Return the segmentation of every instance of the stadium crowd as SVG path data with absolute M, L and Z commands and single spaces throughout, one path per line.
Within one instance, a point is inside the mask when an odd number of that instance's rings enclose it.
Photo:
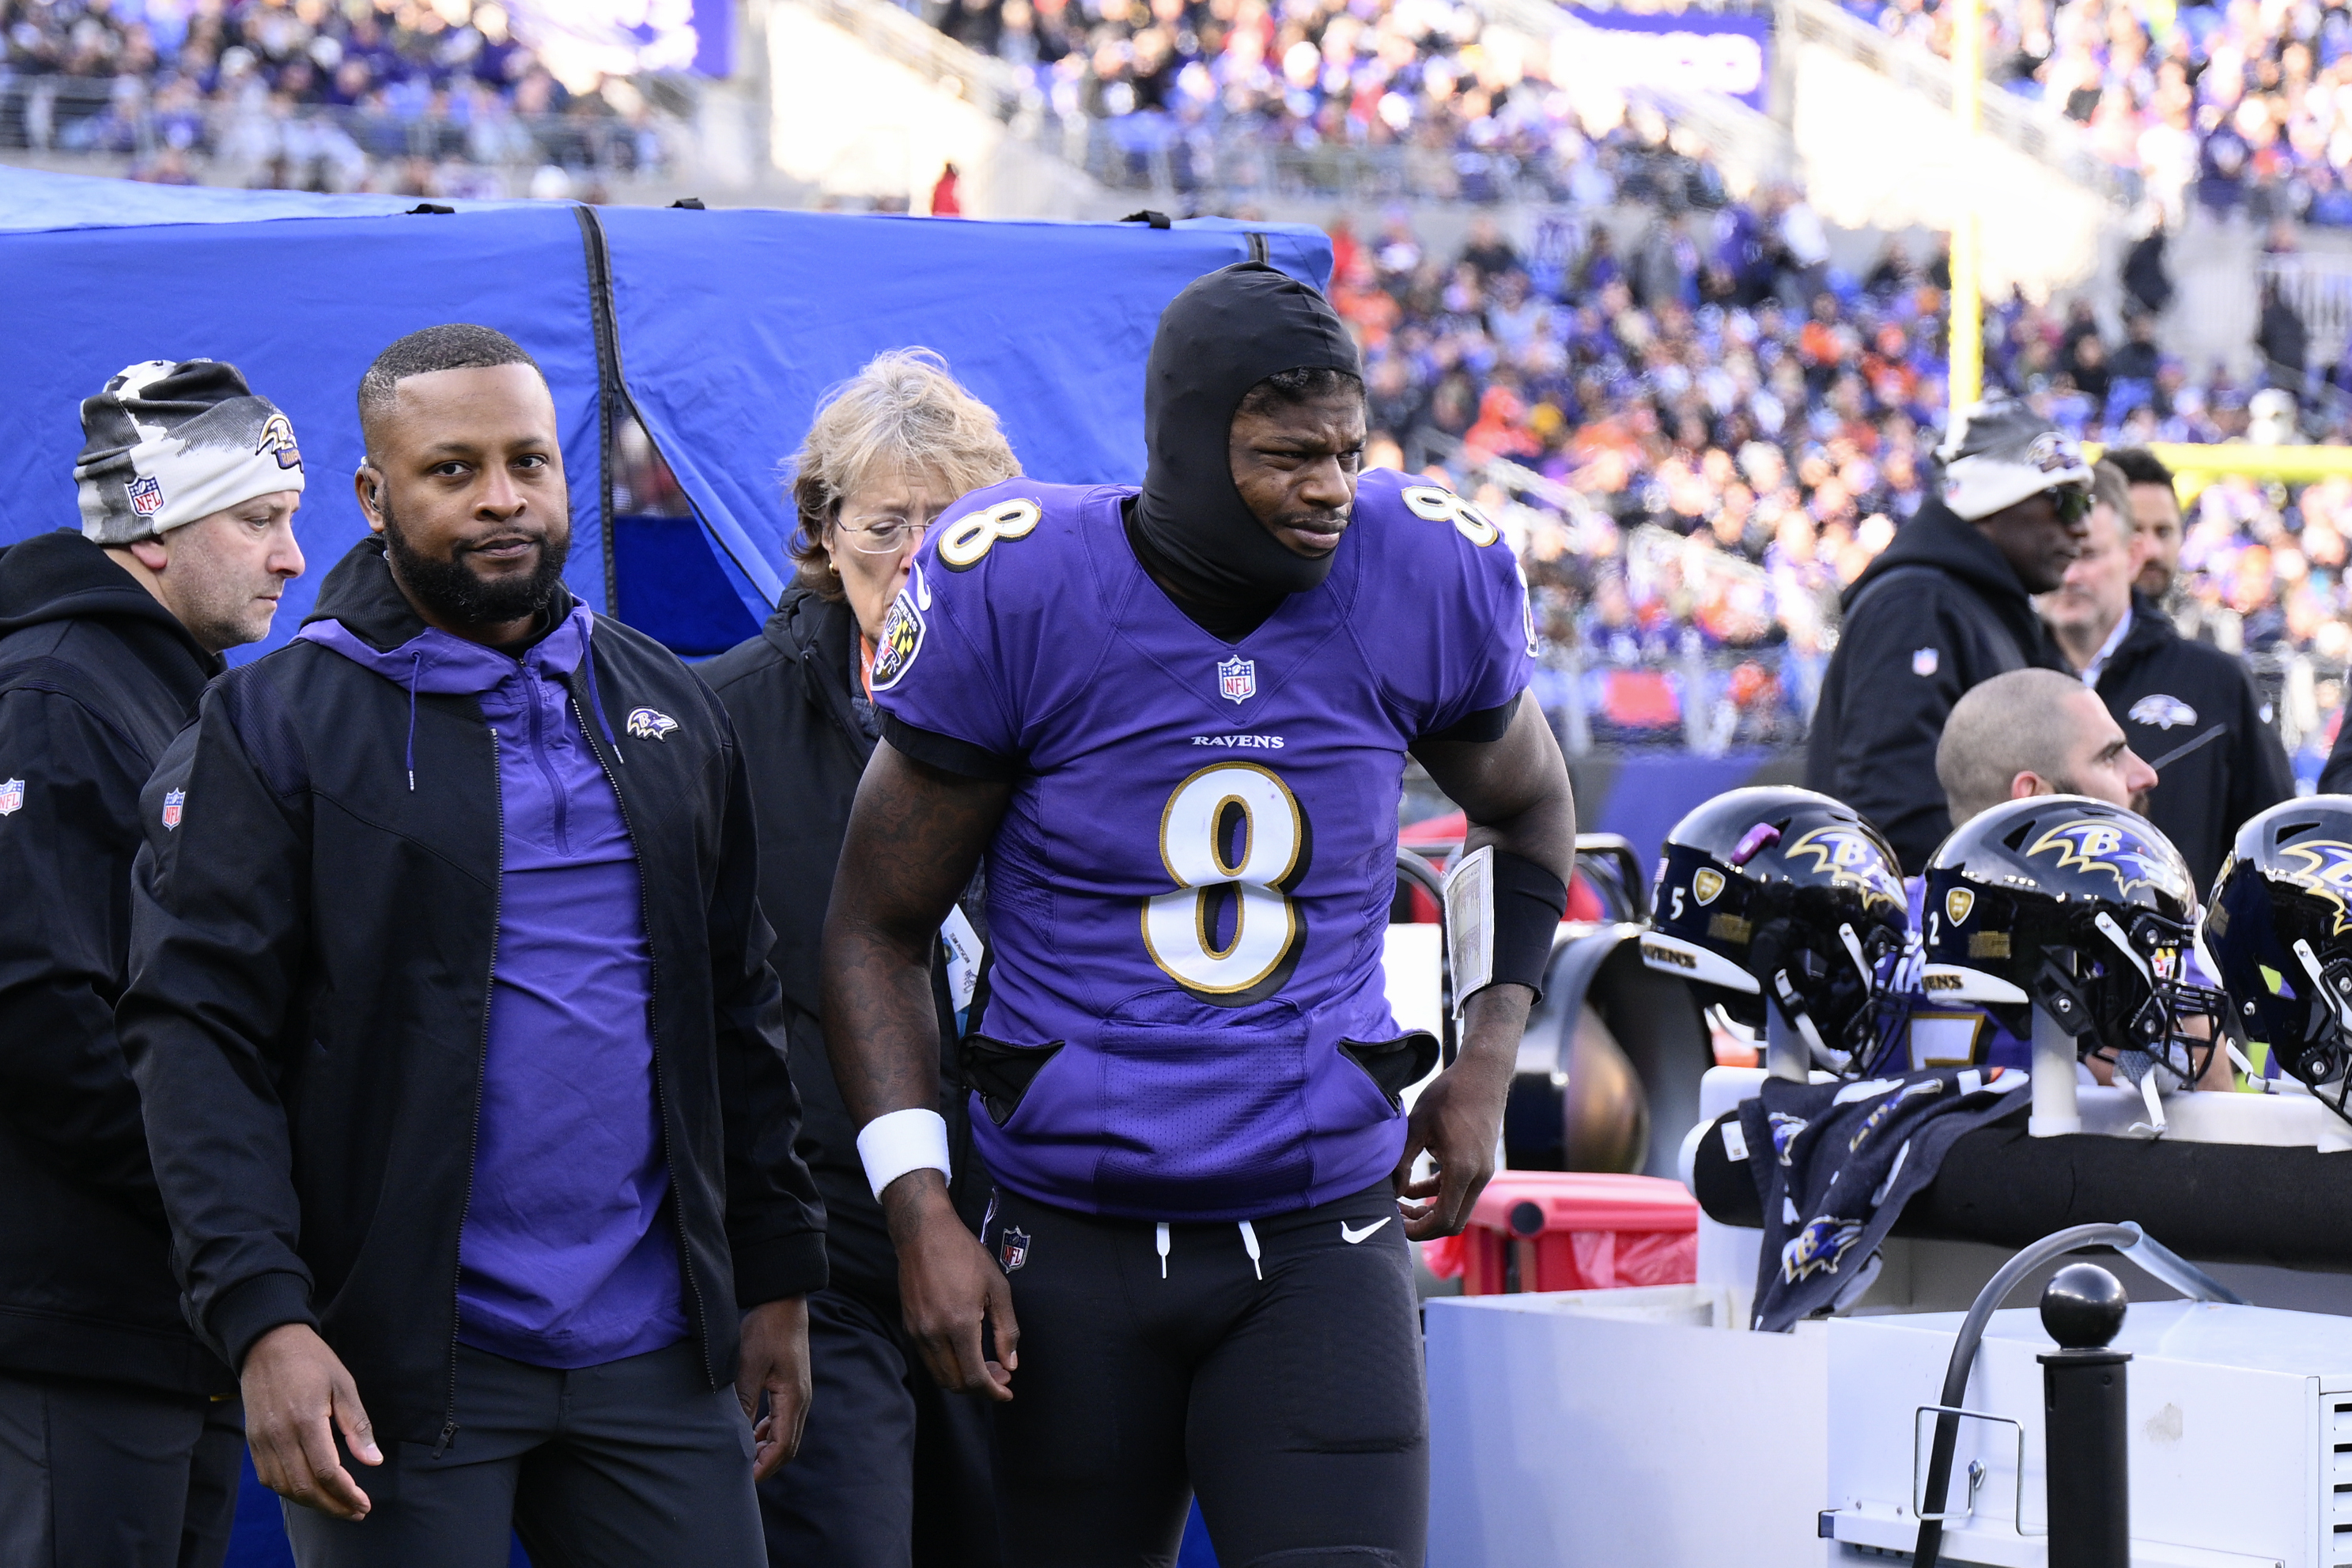
M 2084 125 L 2101 157 L 2144 178 L 2150 194 L 2176 216 L 2191 199 L 2220 214 L 2242 213 L 2263 222 L 2290 217 L 2330 225 L 2352 225 L 2352 19 L 2342 4 L 2172 5 L 2169 0 L 2007 0 L 1986 8 L 1984 56 L 1989 74 L 2013 92 L 2046 102 Z M 1949 53 L 1952 12 L 1927 0 L 1847 0 L 1848 7 L 1886 32 Z
M 1685 221 L 1661 217 L 1624 242 L 1599 221 L 1542 253 L 1522 256 L 1490 223 L 1474 222 L 1458 254 L 1425 248 L 1401 211 L 1363 235 L 1336 225 L 1334 300 L 1365 352 L 1377 461 L 1436 469 L 1507 517 L 1521 545 L 1556 664 L 1581 667 L 1546 700 L 1580 708 L 1594 739 L 1786 742 L 1803 726 L 1837 618 L 1837 600 L 1916 508 L 1946 402 L 1947 262 L 1895 242 L 1860 280 L 1831 268 L 1811 209 L 1783 192 Z M 2287 488 L 2225 479 L 2196 496 L 2171 610 L 2194 633 L 2250 654 L 2290 695 L 2290 733 L 2323 751 L 2352 641 L 2346 566 L 2352 482 Z M 2261 386 L 2196 381 L 2156 347 L 2145 315 L 2112 342 L 2086 306 L 2049 309 L 2014 296 L 1988 311 L 1986 376 L 2076 437 L 2115 444 L 2263 438 L 2293 406 Z M 2345 439 L 2346 417 L 2315 404 L 2297 439 Z M 2299 655 L 2315 673 L 2310 692 L 2283 674 Z M 1712 718 L 1696 713 L 1685 688 L 1703 678 Z
M 460 0 L 0 0 L 0 139 L 35 149 L 131 156 L 134 179 L 193 184 L 202 165 L 215 170 L 212 182 L 325 191 L 380 190 L 423 196 L 571 195 L 604 175 L 652 168 L 666 160 L 663 117 L 632 79 L 562 80 L 517 32 L 529 7 Z

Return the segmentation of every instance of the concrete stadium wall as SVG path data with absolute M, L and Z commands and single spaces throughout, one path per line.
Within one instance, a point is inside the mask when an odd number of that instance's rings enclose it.
M 980 108 L 795 4 L 776 4 L 765 16 L 771 103 L 769 155 L 780 174 L 814 188 L 822 198 L 860 202 L 903 197 L 914 213 L 927 212 L 929 193 L 944 164 L 952 161 L 962 173 L 960 193 L 964 214 L 977 217 L 1115 218 L 1132 208 L 1045 149 L 1020 141 Z
M 1824 45 L 1798 41 L 1791 49 L 1791 128 L 1806 191 L 1825 220 L 1849 229 L 1950 228 L 1967 201 L 1974 201 L 1981 224 L 1981 261 L 1987 295 L 2005 294 L 2013 283 L 2038 299 L 2101 285 L 2111 277 L 2126 244 L 2122 214 L 2111 203 L 1999 140 L 1961 134 L 1950 114 Z

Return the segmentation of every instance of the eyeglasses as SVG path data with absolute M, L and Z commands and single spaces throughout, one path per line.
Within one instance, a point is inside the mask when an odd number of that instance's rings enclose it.
M 835 525 L 858 552 L 875 555 L 895 555 L 911 542 L 919 542 L 937 520 L 935 517 L 910 517 L 901 513 L 877 513 L 841 518 Z
M 2094 498 L 2087 489 L 2073 486 L 2053 486 L 2046 493 L 2060 521 L 2069 528 L 2087 517 L 2093 507 Z

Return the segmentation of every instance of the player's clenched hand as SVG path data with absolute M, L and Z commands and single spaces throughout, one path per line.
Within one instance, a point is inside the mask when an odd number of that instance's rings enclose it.
M 1409 1119 L 1406 1143 L 1393 1176 L 1410 1239 L 1420 1240 L 1458 1234 L 1467 1222 L 1473 1205 L 1494 1173 L 1496 1145 L 1519 1041 L 1533 993 L 1525 986 L 1497 983 L 1473 995 L 1465 1010 L 1465 1040 L 1455 1062 L 1421 1091 Z M 1410 1178 L 1417 1156 L 1425 1150 L 1437 1168 L 1433 1176 L 1416 1182 Z
M 352 1456 L 364 1465 L 380 1465 L 383 1459 L 350 1373 L 316 1331 L 304 1324 L 284 1324 L 265 1333 L 248 1351 L 240 1375 L 247 1435 L 258 1479 L 274 1491 L 294 1502 L 347 1520 L 364 1519 L 372 1502 L 340 1461 L 332 1429 L 340 1426 Z
M 753 1479 L 763 1480 L 797 1454 L 812 1395 L 807 1302 L 804 1297 L 789 1297 L 761 1304 L 742 1315 L 736 1393 L 747 1418 L 755 1418 Z M 760 1416 L 757 1410 L 764 1394 L 768 1414 Z
M 885 1189 L 882 1199 L 898 1257 L 905 1325 L 934 1380 L 950 1391 L 984 1394 L 1001 1402 L 1012 1399 L 1011 1375 L 1017 1366 L 1018 1329 L 1007 1278 L 958 1216 L 937 1170 L 920 1169 L 904 1175 Z M 991 1332 L 998 1359 L 988 1359 L 983 1349 L 983 1321 Z

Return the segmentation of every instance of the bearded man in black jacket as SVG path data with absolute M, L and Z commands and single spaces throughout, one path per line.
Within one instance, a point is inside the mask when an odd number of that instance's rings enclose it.
M 1958 416 L 1937 455 L 1943 465 L 1942 500 L 1927 500 L 1843 596 L 1843 629 L 1825 675 L 1810 739 L 1806 784 L 1854 806 L 1886 834 L 1908 875 L 1920 873 L 1952 825 L 1934 766 L 1943 722 L 1963 693 L 1994 675 L 2024 666 L 2066 669 L 2035 613 L 2031 597 L 2057 588 L 2085 538 L 2092 472 L 2074 440 L 2021 404 L 2003 399 L 1978 404 Z
M 985 1411 L 979 1402 L 940 1389 L 906 1341 L 895 1249 L 869 1186 L 818 1022 L 818 960 L 825 910 L 853 799 L 881 728 L 867 681 L 887 617 L 931 521 L 960 496 L 1020 472 L 993 413 L 955 382 L 939 357 L 920 349 L 887 351 L 826 396 L 793 463 L 796 578 L 761 634 L 698 668 L 730 710 L 742 745 L 761 840 L 761 905 L 779 934 L 773 960 L 784 990 L 792 1071 L 806 1103 L 798 1146 L 824 1198 L 830 1283 L 810 1300 L 810 1360 L 815 1396 L 799 1458 L 760 1487 L 768 1552 L 776 1568 L 823 1563 L 833 1568 L 992 1568 L 999 1559 Z M 943 932 L 939 968 L 943 1117 L 950 1126 L 956 1195 L 976 1229 L 991 1186 L 971 1149 L 955 1015 L 971 1001 L 986 915 L 970 896 Z
M 230 648 L 267 635 L 283 584 L 304 570 L 291 526 L 305 478 L 290 423 L 229 365 L 204 360 L 131 365 L 81 408 L 86 444 L 75 471 L 83 528 L 37 536 L 0 552 L 0 1552 L 11 1568 L 209 1568 L 226 1555 L 236 1491 L 241 1429 L 236 1379 L 182 1320 L 137 1090 L 123 1062 L 112 1013 L 126 979 L 130 872 L 142 841 L 140 789 Z
M 754 1481 L 791 1458 L 807 1402 L 805 1296 L 824 1284 L 822 1204 L 792 1146 L 798 1118 L 758 887 L 756 832 L 732 726 L 710 691 L 657 643 L 576 603 L 560 580 L 571 531 L 555 404 L 535 361 L 501 332 L 452 323 L 394 342 L 362 379 L 357 501 L 374 531 L 327 574 L 313 613 L 289 644 L 217 680 L 148 785 L 148 839 L 132 873 L 131 977 L 116 1011 L 124 1053 L 136 1078 L 190 1322 L 240 1377 L 257 1474 L 284 1497 L 288 1533 L 303 1568 L 503 1563 L 515 1533 L 539 1561 L 756 1568 L 761 1555 Z

